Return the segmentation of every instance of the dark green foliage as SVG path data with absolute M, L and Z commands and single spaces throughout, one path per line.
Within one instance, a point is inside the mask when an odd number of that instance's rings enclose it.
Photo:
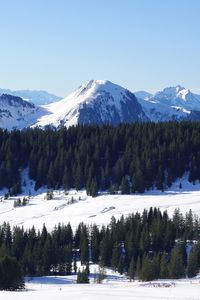
M 91 258 L 94 263 L 98 263 L 99 259 L 99 255 L 100 239 L 100 235 L 98 227 L 95 225 L 93 225 L 91 229 L 91 243 L 90 241 L 91 247 Z
M 162 279 L 170 278 L 169 277 L 169 272 L 167 262 L 167 257 L 166 253 L 163 253 L 161 257 L 160 266 L 160 276 L 158 276 Z
M 189 256 L 188 267 L 187 271 L 188 273 L 188 277 L 193 277 L 197 275 L 199 271 L 200 267 L 200 245 L 198 244 L 194 246 L 191 251 Z
M 190 210 L 186 215 L 182 215 L 179 210 L 175 211 L 171 220 L 165 212 L 161 213 L 159 209 L 150 207 L 150 211 L 144 210 L 142 214 L 136 213 L 123 218 L 123 216 L 117 221 L 113 216 L 109 225 L 99 228 L 95 225 L 89 227 L 81 222 L 73 234 L 70 224 L 66 225 L 58 224 L 52 232 L 48 232 L 45 224 L 41 231 L 36 232 L 34 228 L 25 231 L 23 228 L 17 227 L 11 229 L 9 224 L 5 223 L 0 226 L 0 258 L 5 258 L 5 256 L 11 256 L 15 257 L 22 269 L 25 276 L 55 275 L 64 275 L 71 274 L 72 270 L 77 273 L 77 260 L 84 266 L 83 272 L 79 272 L 78 282 L 88 282 L 89 270 L 89 261 L 95 263 L 99 263 L 101 267 L 111 267 L 121 274 L 125 272 L 132 281 L 135 278 L 143 280 L 151 280 L 161 278 L 183 278 L 187 273 L 189 277 L 195 276 L 198 272 L 200 267 L 200 245 L 199 241 L 200 229 L 200 222 L 198 218 L 193 216 Z M 188 259 L 186 253 L 186 247 L 189 243 L 192 250 Z M 190 242 L 184 242 L 190 237 Z
M 121 253 L 118 264 L 117 269 L 120 274 L 123 274 L 125 270 L 125 265 L 126 267 L 125 262 L 125 256 L 122 254 Z
M 146 255 L 144 255 L 142 261 L 142 265 L 140 274 L 139 278 L 143 281 L 150 281 L 154 279 L 158 279 L 159 277 L 160 265 L 159 256 L 155 256 L 152 258 Z
M 172 251 L 169 267 L 169 271 L 170 277 L 175 279 L 184 277 L 185 271 L 184 266 L 183 255 L 181 247 L 179 244 L 177 244 Z
M 132 258 L 129 265 L 128 272 L 128 276 L 130 280 L 130 281 L 134 280 L 135 274 L 135 266 L 134 259 L 132 256 Z
M 200 145 L 200 122 L 170 122 L 157 124 L 151 123 L 122 124 L 115 127 L 109 126 L 79 126 L 61 129 L 57 131 L 49 128 L 45 130 L 36 129 L 8 132 L 0 129 L 0 156 L 1 160 L 0 171 L 0 188 L 7 187 L 11 195 L 19 194 L 21 190 L 20 171 L 28 166 L 30 178 L 36 181 L 35 190 L 46 184 L 50 190 L 61 187 L 66 189 L 73 188 L 79 189 L 86 188 L 88 195 L 96 196 L 99 190 L 109 190 L 113 192 L 121 189 L 122 193 L 138 192 L 142 193 L 146 190 L 156 187 L 161 190 L 171 185 L 176 179 L 181 177 L 185 172 L 189 172 L 189 180 L 194 183 L 200 179 L 200 157 L 199 153 Z M 184 188 L 181 183 L 180 187 Z
M 120 188 L 121 189 L 121 193 L 124 194 L 130 194 L 130 187 L 129 182 L 127 177 L 123 177 Z
M 77 283 L 80 284 L 88 284 L 89 282 L 88 272 L 86 268 L 81 271 L 79 269 L 77 276 Z
M 0 261 L 0 289 L 3 290 L 14 290 L 23 289 L 24 287 L 24 281 L 23 277 L 19 264 L 16 259 L 16 258 L 5 256 Z

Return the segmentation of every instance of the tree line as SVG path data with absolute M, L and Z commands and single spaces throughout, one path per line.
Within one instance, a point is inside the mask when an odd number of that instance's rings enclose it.
M 49 128 L 42 130 L 38 128 L 19 131 L 15 130 L 11 132 L 0 130 L 0 188 L 7 187 L 11 196 L 20 193 L 22 185 L 20 174 L 21 170 L 28 167 L 30 179 L 35 180 L 35 190 L 44 185 L 51 189 L 62 188 L 66 189 L 74 188 L 78 190 L 86 188 L 88 194 L 94 196 L 101 190 L 109 190 L 112 194 L 119 190 L 124 194 L 137 192 L 142 193 L 146 190 L 154 188 L 164 190 L 187 171 L 189 175 L 189 181 L 195 183 L 196 180 L 200 180 L 200 122 L 168 122 L 159 124 L 151 123 L 122 124 L 115 127 L 106 125 L 101 127 L 84 125 L 56 130 Z
M 34 227 L 28 230 L 19 227 L 15 227 L 11 230 L 9 223 L 4 223 L 0 228 L 0 273 L 1 271 L 1 260 L 7 257 L 13 257 L 18 263 L 24 276 L 60 275 L 77 274 L 79 282 L 88 282 L 89 266 L 90 262 L 98 264 L 102 267 L 109 267 L 121 274 L 126 273 L 132 281 L 135 278 L 142 280 L 151 280 L 159 278 L 182 278 L 186 276 L 193 277 L 198 273 L 200 266 L 200 220 L 190 211 L 183 216 L 178 208 L 170 219 L 166 211 L 162 213 L 159 209 L 150 208 L 150 211 L 144 210 L 142 214 L 138 213 L 132 214 L 125 218 L 123 216 L 118 220 L 112 217 L 110 224 L 100 228 L 95 224 L 90 226 L 80 223 L 74 233 L 70 225 L 57 225 L 52 232 L 48 232 L 45 226 L 40 230 L 36 231 Z M 79 261 L 85 267 L 83 272 L 76 266 Z M 7 274 L 12 273 L 12 269 L 7 268 Z M 190 246 L 190 253 L 188 250 Z

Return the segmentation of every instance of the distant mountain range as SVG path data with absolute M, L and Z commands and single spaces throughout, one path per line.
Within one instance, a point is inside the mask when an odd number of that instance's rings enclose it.
M 200 95 L 194 94 L 190 90 L 180 86 L 179 84 L 175 87 L 169 87 L 162 90 L 158 92 L 153 95 L 143 91 L 141 92 L 136 92 L 135 94 L 139 103 L 140 103 L 147 117 L 152 121 L 157 122 L 161 121 L 180 120 L 186 119 L 187 120 L 200 120 Z
M 86 84 L 81 86 L 67 97 L 60 100 L 60 97 L 48 93 L 44 91 L 12 91 L 8 90 L 0 96 L 0 127 L 9 129 L 18 128 L 33 127 L 38 126 L 42 128 L 49 125 L 58 128 L 62 126 L 68 127 L 73 125 L 82 124 L 109 124 L 116 125 L 120 123 L 144 122 L 149 121 L 158 122 L 174 120 L 200 120 L 200 96 L 178 85 L 175 87 L 169 87 L 154 94 L 143 91 L 133 93 L 126 89 L 109 81 L 103 80 L 91 80 Z M 0 94 L 5 90 L 0 89 Z M 10 95 L 15 93 L 19 96 Z
M 5 94 L 7 94 L 15 96 L 20 97 L 25 100 L 29 101 L 37 105 L 43 105 L 58 101 L 62 99 L 62 97 L 57 96 L 53 94 L 49 93 L 45 91 L 29 90 L 19 90 L 1 89 L 0 87 L 0 95 Z

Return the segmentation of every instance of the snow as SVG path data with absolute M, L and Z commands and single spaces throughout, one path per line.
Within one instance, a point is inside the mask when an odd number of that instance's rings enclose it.
M 44 223 L 50 231 L 59 223 L 67 224 L 69 221 L 74 229 L 82 221 L 88 224 L 96 223 L 100 226 L 109 223 L 112 215 L 119 219 L 122 214 L 128 215 L 132 212 L 142 212 L 144 208 L 159 207 L 162 211 L 167 210 L 170 216 L 173 214 L 175 208 L 180 208 L 182 213 L 188 212 L 190 208 L 196 214 L 200 217 L 200 183 L 192 184 L 187 181 L 187 175 L 177 181 L 171 188 L 164 192 L 160 192 L 156 190 L 149 191 L 142 195 L 110 195 L 103 193 L 99 196 L 95 198 L 86 195 L 86 191 L 79 191 L 71 190 L 66 193 L 63 191 L 54 191 L 54 200 L 46 200 L 46 193 L 47 189 L 44 187 L 38 191 L 34 191 L 34 182 L 28 179 L 28 171 L 26 168 L 22 173 L 22 181 L 26 184 L 23 188 L 23 192 L 20 197 L 27 196 L 31 193 L 30 201 L 28 205 L 23 207 L 13 208 L 14 197 L 8 200 L 1 198 L 0 205 L 0 224 L 4 221 L 8 221 L 13 225 L 19 225 L 29 229 L 33 224 L 36 228 L 41 229 Z M 98 284 L 94 283 L 94 272 L 99 270 L 97 265 L 90 265 L 90 285 L 84 285 L 76 284 L 76 275 L 26 278 L 26 291 L 14 292 L 0 291 L 0 297 L 4 300 L 23 300 L 28 298 L 32 300 L 44 299 L 53 300 L 57 298 L 61 300 L 68 299 L 79 300 L 102 299 L 106 300 L 127 299 L 138 299 L 179 300 L 199 299 L 200 289 L 200 277 L 191 279 L 173 280 L 158 280 L 150 282 L 138 282 L 140 281 L 129 282 L 125 275 L 121 275 L 109 269 L 106 269 L 106 277 L 102 284 Z M 178 188 L 181 181 L 182 189 Z M 4 189 L 1 193 L 1 195 L 7 191 Z M 190 251 L 189 246 L 187 251 Z
M 199 299 L 200 287 L 200 281 L 198 277 L 191 280 L 183 279 L 185 280 L 158 280 L 150 282 L 138 282 L 140 281 L 129 282 L 127 278 L 106 268 L 106 278 L 102 284 L 97 284 L 93 281 L 95 266 L 92 265 L 90 277 L 90 284 L 76 284 L 76 275 L 65 276 L 37 277 L 30 279 L 27 278 L 26 283 L 26 290 L 18 292 L 0 291 L 0 297 L 4 300 L 18 300 L 28 299 L 32 300 L 45 299 L 52 300 L 57 299 L 62 300 L 67 299 L 80 300 L 114 300 L 133 299 L 137 300 L 139 299 L 148 300 L 146 299 L 171 300 L 187 300 L 191 299 L 195 300 Z
M 160 121 L 179 120 L 187 118 L 191 111 L 200 111 L 200 95 L 194 94 L 190 90 L 180 86 L 181 85 L 176 85 L 178 86 L 164 88 L 163 90 L 155 93 L 154 95 L 150 94 L 148 97 L 148 92 L 144 92 L 140 93 L 136 92 L 136 95 L 140 104 L 141 104 L 144 111 L 151 121 L 158 122 Z
M 0 94 L 7 94 L 20 97 L 24 100 L 29 101 L 37 105 L 47 104 L 61 100 L 62 98 L 58 96 L 47 92 L 42 90 L 16 90 L 4 89 L 0 88 Z
M 35 123 L 35 120 L 45 113 L 46 114 L 47 113 L 45 109 L 40 107 L 38 107 L 33 104 L 29 103 L 21 98 L 4 94 L 0 96 L 0 127 L 9 130 L 11 130 L 15 128 L 22 129 L 26 127 L 28 127 Z
M 64 126 L 68 127 L 79 123 L 80 110 L 84 108 L 86 104 L 88 108 L 94 108 L 98 106 L 98 111 L 96 110 L 102 122 L 107 123 L 114 117 L 115 110 L 119 115 L 120 122 L 124 122 L 122 111 L 122 103 L 132 99 L 131 94 L 128 90 L 107 80 L 90 80 L 89 82 L 81 86 L 65 98 L 61 100 L 56 96 L 43 91 L 28 91 L 30 90 L 20 91 L 0 90 L 0 94 L 4 91 L 11 94 L 18 95 L 29 101 L 39 104 L 50 103 L 49 104 L 32 107 L 26 107 L 11 105 L 5 102 L 0 103 L 0 127 L 10 130 L 14 128 L 22 129 L 28 127 L 32 127 L 39 126 L 43 128 L 48 125 L 56 127 Z M 144 121 L 148 119 L 155 122 L 163 121 L 187 119 L 192 111 L 200 111 L 200 95 L 194 94 L 189 90 L 179 86 L 166 88 L 154 94 L 143 91 L 136 92 L 135 94 L 145 114 L 138 113 L 139 120 Z M 193 117 L 198 118 L 198 115 Z
M 37 229 L 41 229 L 44 223 L 50 231 L 59 223 L 67 224 L 69 221 L 73 228 L 77 227 L 79 223 L 83 221 L 87 224 L 96 224 L 100 226 L 110 223 L 112 215 L 119 219 L 123 213 L 124 217 L 134 212 L 140 212 L 151 207 L 159 207 L 161 211 L 167 210 L 170 216 L 172 216 L 176 208 L 180 208 L 182 213 L 187 213 L 191 208 L 194 213 L 200 217 L 200 183 L 194 185 L 188 182 L 186 176 L 178 180 L 171 188 L 164 192 L 153 190 L 149 191 L 144 194 L 120 195 L 121 194 L 111 195 L 102 192 L 98 197 L 93 198 L 87 195 L 85 190 L 79 191 L 71 190 L 66 193 L 64 190 L 53 191 L 54 195 L 52 200 L 46 200 L 46 194 L 47 190 L 45 187 L 37 191 L 34 191 L 34 182 L 30 181 L 27 176 L 27 168 L 22 174 L 22 181 L 26 183 L 23 193 L 17 197 L 13 197 L 4 201 L 3 196 L 6 191 L 1 191 L 2 198 L 0 204 L 0 223 L 8 222 L 12 225 L 24 226 L 24 228 L 30 228 L 34 225 Z M 14 201 L 18 198 L 28 197 L 30 193 L 31 195 L 29 202 L 26 206 L 18 207 L 14 207 Z M 182 189 L 178 188 L 181 181 Z
M 122 110 L 121 109 L 121 102 L 128 98 L 126 94 L 127 90 L 107 80 L 91 80 L 86 84 L 81 86 L 67 97 L 58 102 L 43 106 L 49 113 L 49 115 L 45 115 L 41 117 L 38 121 L 35 126 L 43 127 L 49 124 L 51 124 L 56 127 L 64 124 L 67 127 L 78 124 L 79 110 L 86 104 L 92 106 L 96 99 L 100 96 L 103 102 L 101 116 L 103 121 L 108 122 L 106 115 L 106 111 L 108 106 L 115 106 L 118 111 Z
M 66 276 L 49 276 L 26 278 L 25 283 L 25 290 L 16 292 L 0 291 L 0 297 L 4 300 L 18 300 L 29 299 L 33 300 L 44 299 L 53 300 L 58 298 L 60 300 L 68 299 L 79 300 L 102 300 L 102 298 L 105 300 L 141 299 L 145 300 L 154 299 L 163 300 L 174 299 L 179 300 L 199 299 L 200 287 L 200 278 L 198 277 L 191 279 L 171 280 L 157 280 L 149 282 L 141 282 L 137 280 L 130 282 L 126 275 L 121 275 L 108 268 L 105 268 L 105 278 L 101 284 L 95 283 L 94 278 L 97 273 L 99 268 L 98 265 L 90 264 L 90 284 L 76 284 L 76 275 L 74 274 Z

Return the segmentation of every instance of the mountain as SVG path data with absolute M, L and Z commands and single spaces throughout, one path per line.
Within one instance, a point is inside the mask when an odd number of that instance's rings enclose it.
M 141 105 L 145 113 L 150 120 L 156 122 L 162 121 L 179 120 L 200 120 L 200 95 L 194 94 L 190 90 L 180 86 L 180 85 L 173 87 L 168 87 L 152 95 L 150 93 L 149 97 L 147 92 L 143 93 L 143 98 L 139 96 L 142 96 L 142 94 L 136 94 L 138 97 L 138 101 Z
M 20 129 L 24 129 L 22 128 L 28 127 L 34 124 L 37 118 L 38 118 L 45 113 L 45 109 L 38 107 L 33 104 L 26 101 L 19 97 L 14 96 L 12 95 L 2 94 L 0 97 L 0 127 L 6 129 L 11 130 L 15 128 Z
M 34 127 L 38 126 L 43 128 L 49 125 L 58 128 L 62 126 L 68 127 L 73 125 L 82 124 L 109 124 L 116 125 L 120 123 L 131 123 L 136 121 L 141 122 L 149 121 L 158 122 L 176 120 L 200 120 L 200 95 L 195 94 L 179 85 L 172 87 L 168 87 L 154 94 L 143 91 L 137 92 L 134 94 L 128 90 L 118 85 L 106 80 L 91 80 L 86 84 L 81 86 L 64 99 L 49 104 L 38 106 L 29 101 L 26 101 L 20 97 L 4 94 L 0 95 L 0 127 L 10 129 L 16 128 L 21 129 L 29 126 Z M 42 98 L 38 98 L 37 102 L 44 100 L 46 92 L 38 92 Z M 32 92 L 36 97 L 35 91 L 27 91 L 30 96 Z
M 154 95 L 150 93 L 145 91 L 137 91 L 133 93 L 135 94 L 134 95 L 138 98 L 145 99 L 145 100 L 150 98 L 150 97 Z
M 56 127 L 64 126 L 68 127 L 72 125 L 83 124 L 110 124 L 114 125 L 125 122 L 130 123 L 136 121 L 147 121 L 148 119 L 133 93 L 126 89 L 109 81 L 103 80 L 90 80 L 87 84 L 80 87 L 63 100 L 44 106 L 43 107 L 50 113 L 40 118 L 40 119 L 35 125 L 43 127 L 50 124 Z
M 7 94 L 20 97 L 25 100 L 29 101 L 37 105 L 42 105 L 47 104 L 61 100 L 62 98 L 53 94 L 51 94 L 45 91 L 29 90 L 16 90 L 4 89 L 0 89 L 0 95 L 3 94 Z

